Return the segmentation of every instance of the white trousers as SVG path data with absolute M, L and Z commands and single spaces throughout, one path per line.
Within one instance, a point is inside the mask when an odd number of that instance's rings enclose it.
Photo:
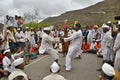
M 79 50 L 80 49 L 74 48 L 76 47 L 73 47 L 69 48 L 66 58 L 66 64 L 65 62 L 66 70 L 71 70 L 72 66 L 71 68 L 71 61 L 72 57 L 76 55 Z

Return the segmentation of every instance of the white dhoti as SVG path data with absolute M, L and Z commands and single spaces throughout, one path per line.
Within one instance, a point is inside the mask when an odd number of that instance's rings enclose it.
M 111 55 L 109 49 L 105 49 L 107 48 L 103 49 L 102 53 L 103 55 L 103 60 L 106 61 L 110 61 L 111 59 Z
M 58 52 L 58 51 L 52 48 L 48 49 L 45 51 L 45 52 L 52 56 L 52 57 L 54 60 L 58 60 L 59 59 Z

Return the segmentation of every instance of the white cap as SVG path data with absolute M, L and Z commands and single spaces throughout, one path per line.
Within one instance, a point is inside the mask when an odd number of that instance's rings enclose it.
M 118 25 L 120 25 L 120 21 L 118 21 Z
M 103 23 L 102 28 L 108 28 L 109 30 L 110 27 L 108 25 L 104 24 Z
M 45 27 L 44 30 L 51 30 L 50 27 Z
M 108 76 L 114 76 L 115 75 L 115 71 L 113 67 L 109 64 L 108 63 L 104 63 L 102 67 L 102 71 Z
M 16 67 L 17 66 L 23 63 L 24 63 L 24 59 L 23 58 L 20 58 L 16 59 L 14 62 L 13 60 L 12 66 Z
M 7 54 L 5 53 L 10 52 L 10 49 L 8 49 L 4 51 L 3 54 Z
M 113 22 L 109 21 L 107 23 L 109 24 Z
M 8 33 L 10 33 L 10 30 L 5 31 Z
M 98 40 L 97 38 L 96 42 L 100 42 L 99 38 Z
M 55 62 L 54 61 L 50 68 L 53 73 L 54 73 L 58 72 L 60 68 L 58 64 Z
M 20 30 L 20 28 L 17 28 L 17 30 Z
M 24 39 L 20 39 L 20 42 L 25 42 L 25 40 Z

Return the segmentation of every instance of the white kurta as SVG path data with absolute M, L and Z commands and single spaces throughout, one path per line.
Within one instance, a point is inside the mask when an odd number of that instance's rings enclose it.
M 11 73 L 8 77 L 8 80 L 12 80 L 18 76 L 23 76 L 24 78 L 24 80 L 29 80 L 27 76 L 22 70 L 18 69 L 17 69 Z
M 91 45 L 93 38 L 93 30 L 88 30 L 89 32 L 87 36 L 87 40 L 89 44 L 90 43 Z
M 71 41 L 69 47 L 68 52 L 66 58 L 66 65 L 65 63 L 66 67 L 66 70 L 71 70 L 71 59 L 75 54 L 76 56 L 78 52 L 80 52 L 82 46 L 82 42 L 83 38 L 81 30 L 80 30 L 76 32 L 69 37 L 68 38 L 64 38 L 64 40 L 65 42 L 70 41 Z
M 61 41 L 57 38 L 53 38 L 45 33 L 43 33 L 42 38 L 41 45 L 39 49 L 39 53 L 42 54 L 46 53 L 45 52 L 51 55 L 55 60 L 59 58 L 58 53 L 58 51 L 57 51 L 53 48 L 52 43 L 56 43 Z
M 37 31 L 37 34 L 39 38 L 43 35 L 41 35 L 42 32 L 41 31 Z
M 115 60 L 115 66 L 114 64 L 115 70 L 116 68 L 118 71 L 118 67 L 120 71 L 120 33 L 118 33 L 115 41 L 113 49 L 116 53 Z
M 51 74 L 42 79 L 43 80 L 68 80 L 63 77 L 63 76 L 56 74 Z
M 29 41 L 30 41 L 30 33 L 27 31 L 25 31 L 26 36 Z
M 33 32 L 30 32 L 31 37 L 30 40 L 31 47 L 33 47 L 35 44 L 35 39 L 34 34 L 36 34 L 32 31 Z
M 16 41 L 19 42 L 20 42 L 20 40 L 22 37 L 21 33 L 16 32 L 15 37 L 16 37 Z
M 14 71 L 14 67 L 9 65 L 11 65 L 11 64 L 15 59 L 13 55 L 11 55 L 12 60 L 11 60 L 6 56 L 4 57 L 2 61 L 4 70 L 9 72 L 13 72 Z
M 109 31 L 105 33 L 102 41 L 102 48 L 103 60 L 107 61 L 106 60 L 108 61 L 111 60 L 111 57 L 109 45 L 110 41 L 113 39 L 111 35 L 111 32 Z
M 90 49 L 95 49 L 95 45 L 97 44 L 92 42 L 90 46 Z

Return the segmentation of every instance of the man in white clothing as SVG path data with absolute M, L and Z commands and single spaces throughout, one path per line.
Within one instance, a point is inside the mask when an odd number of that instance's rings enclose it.
M 118 33 L 116 37 L 113 49 L 115 52 L 116 53 L 115 58 L 114 68 L 120 72 L 120 20 L 118 23 Z
M 58 55 L 58 51 L 54 49 L 52 43 L 56 43 L 60 42 L 59 38 L 51 38 L 53 37 L 49 36 L 50 32 L 50 28 L 49 27 L 45 27 L 47 28 L 44 28 L 44 32 L 42 36 L 41 47 L 40 45 L 39 52 L 41 54 L 48 53 L 49 54 L 53 57 L 56 62 L 58 62 L 59 56 Z
M 5 56 L 2 61 L 3 65 L 3 67 L 5 71 L 7 74 L 4 76 L 8 76 L 13 70 L 14 72 L 14 67 L 10 65 L 12 64 L 12 63 L 15 59 L 13 55 L 11 55 L 10 49 L 8 49 L 3 52 L 3 53 Z
M 4 76 L 7 76 L 12 72 L 14 71 L 14 67 L 10 64 L 12 64 L 13 61 L 14 63 L 14 60 L 24 54 L 24 53 L 17 54 L 15 55 L 11 54 L 11 53 L 10 49 L 8 49 L 3 52 L 3 53 L 5 56 L 2 61 L 4 70 L 5 70 L 7 74 Z
M 113 39 L 110 31 L 109 32 L 110 28 L 110 27 L 104 24 L 102 27 L 103 28 L 104 36 L 102 42 L 102 50 L 103 58 L 103 62 L 110 62 L 111 59 L 110 48 L 109 44 L 112 39 Z
M 55 62 L 54 61 L 50 68 L 50 71 L 53 73 L 49 75 L 42 79 L 43 80 L 68 80 L 66 79 L 62 76 L 56 73 L 60 72 L 60 68 L 58 64 Z
M 8 77 L 8 80 L 29 80 L 27 76 L 23 71 L 25 64 L 24 59 L 22 58 L 18 58 L 20 59 L 16 59 L 12 64 L 13 67 L 14 65 L 15 69 Z
M 68 38 L 64 38 L 65 43 L 66 42 L 68 41 L 72 41 L 71 42 L 69 46 L 68 52 L 66 58 L 66 62 L 65 67 L 66 65 L 66 71 L 70 71 L 71 69 L 71 58 L 74 56 L 78 55 L 78 52 L 80 52 L 82 45 L 82 39 L 83 41 L 82 36 L 81 25 L 80 24 L 76 24 L 75 28 L 76 32 L 74 33 L 69 37 Z
M 21 33 L 20 32 L 20 28 L 18 28 L 16 33 L 15 36 L 17 42 L 21 42 L 20 41 L 22 37 Z

